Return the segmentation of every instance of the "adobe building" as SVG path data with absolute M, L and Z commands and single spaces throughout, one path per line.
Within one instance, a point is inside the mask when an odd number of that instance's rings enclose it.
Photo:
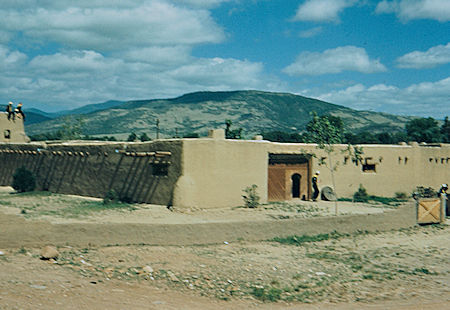
M 16 143 L 12 141 L 0 142 L 0 185 L 10 185 L 15 169 L 24 166 L 35 174 L 37 179 L 37 189 L 60 193 L 84 195 L 103 198 L 108 191 L 113 190 L 126 200 L 180 207 L 220 208 L 243 205 L 242 195 L 245 188 L 255 184 L 262 203 L 270 201 L 283 201 L 295 199 L 311 199 L 311 176 L 317 170 L 321 170 L 319 187 L 332 186 L 330 169 L 320 163 L 329 161 L 329 155 L 312 144 L 276 143 L 263 140 L 261 136 L 254 140 L 225 140 L 224 130 L 211 130 L 208 138 L 188 139 L 168 139 L 145 142 L 89 142 L 85 141 Z M 362 161 L 354 161 L 344 151 L 348 145 L 336 145 L 332 157 L 332 163 L 339 163 L 335 173 L 335 191 L 339 197 L 351 197 L 361 184 L 372 195 L 391 197 L 397 192 L 411 193 L 417 186 L 439 188 L 441 184 L 450 182 L 450 144 L 422 144 L 412 143 L 399 145 L 363 145 Z
M 7 120 L 8 113 L 0 113 L 0 142 L 18 143 L 22 143 L 29 142 L 30 140 L 25 133 L 23 120 L 16 115 L 15 119 Z

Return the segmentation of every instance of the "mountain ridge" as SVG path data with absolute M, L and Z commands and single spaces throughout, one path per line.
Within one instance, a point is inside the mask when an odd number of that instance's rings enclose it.
M 226 119 L 232 120 L 234 127 L 243 127 L 244 133 L 253 134 L 275 130 L 291 132 L 298 132 L 304 130 L 306 124 L 311 118 L 310 113 L 314 111 L 321 115 L 328 114 L 341 117 L 348 130 L 361 131 L 367 129 L 374 131 L 402 131 L 405 123 L 412 117 L 393 115 L 386 113 L 354 110 L 350 108 L 319 100 L 289 93 L 281 93 L 252 90 L 243 91 L 222 91 L 218 92 L 206 91 L 195 92 L 168 99 L 132 100 L 124 102 L 114 101 L 109 108 L 101 104 L 89 105 L 91 109 L 84 107 L 75 109 L 77 113 L 68 114 L 40 123 L 30 124 L 26 126 L 27 133 L 32 135 L 60 129 L 68 116 L 75 114 L 81 116 L 84 120 L 84 133 L 91 135 L 108 135 L 135 132 L 147 132 L 156 130 L 156 121 L 159 120 L 161 135 L 166 137 L 194 132 L 201 134 L 212 128 L 223 128 Z M 86 113 L 79 113 L 83 108 Z M 104 109 L 94 109 L 99 107 Z

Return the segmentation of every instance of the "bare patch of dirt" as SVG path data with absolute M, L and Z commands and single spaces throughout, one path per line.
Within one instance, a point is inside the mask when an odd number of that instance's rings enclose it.
M 103 205 L 102 199 L 70 195 L 54 194 L 46 192 L 15 194 L 12 188 L 6 187 L 0 187 L 0 198 L 1 212 L 20 216 L 29 220 L 44 220 L 54 224 L 65 223 L 122 223 L 147 224 L 192 224 L 201 223 L 259 221 L 335 216 L 335 206 L 334 202 L 323 201 L 313 202 L 297 200 L 286 202 L 265 204 L 253 209 L 238 206 L 234 207 L 209 209 L 193 208 L 180 209 L 176 208 L 169 210 L 164 206 L 147 204 L 125 204 Z M 338 215 L 365 214 L 373 214 L 382 213 L 398 207 L 405 203 L 395 203 L 391 205 L 376 203 L 354 203 L 341 200 L 338 204 Z
M 56 260 L 44 261 L 39 259 L 39 248 L 18 248 L 2 249 L 4 254 L 0 257 L 0 305 L 5 309 L 63 308 L 116 309 L 213 309 L 218 307 L 232 309 L 257 307 L 265 309 L 302 307 L 308 305 L 313 309 L 344 308 L 394 309 L 402 307 L 406 309 L 427 309 L 427 305 L 437 305 L 442 309 L 449 304 L 450 270 L 448 262 L 450 248 L 448 244 L 449 227 L 445 225 L 417 227 L 405 230 L 373 234 L 344 235 L 336 239 L 304 243 L 300 246 L 283 244 L 278 242 L 239 242 L 226 244 L 202 246 L 151 246 L 139 245 L 87 248 L 59 247 L 60 255 Z
M 28 247 L 0 248 L 0 309 L 244 309 L 248 308 L 273 309 L 442 309 L 450 307 L 449 225 L 428 225 L 387 232 L 323 235 L 314 236 L 304 240 L 300 236 L 272 241 L 249 242 L 244 240 L 211 245 L 181 246 L 121 245 L 78 247 L 69 244 L 58 247 L 59 255 L 58 259 L 45 261 L 40 259 L 40 248 Z M 118 221 L 136 221 L 145 214 L 149 223 L 155 222 L 186 221 L 190 223 L 225 220 L 235 221 L 237 217 L 269 219 L 279 216 L 326 216 L 334 211 L 334 204 L 322 204 L 303 203 L 267 205 L 257 209 L 187 210 L 172 212 L 161 206 L 139 205 L 136 209 L 98 210 L 93 213 L 77 214 L 72 217 L 60 210 L 90 199 L 60 195 L 12 195 L 5 191 L 0 196 L 0 210 L 27 218 L 25 224 L 45 216 L 53 221 Z M 346 212 L 361 212 L 363 207 L 382 213 L 386 206 L 350 205 Z M 130 220 L 129 217 L 139 211 L 137 218 Z M 43 210 L 57 212 L 43 215 Z

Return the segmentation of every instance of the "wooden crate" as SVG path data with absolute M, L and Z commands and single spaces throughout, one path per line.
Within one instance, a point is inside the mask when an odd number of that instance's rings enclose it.
M 445 212 L 446 211 L 442 212 L 443 206 L 441 206 L 441 199 L 437 198 L 430 198 L 426 199 L 420 199 L 417 203 L 417 224 L 425 224 L 442 223 L 445 219 Z

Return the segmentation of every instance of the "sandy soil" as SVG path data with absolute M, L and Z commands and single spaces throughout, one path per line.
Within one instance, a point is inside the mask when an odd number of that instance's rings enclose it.
M 450 309 L 450 251 L 449 238 L 450 226 L 446 225 L 430 225 L 380 233 L 361 233 L 349 235 L 338 235 L 303 243 L 292 244 L 269 241 L 254 242 L 244 241 L 198 246 L 166 246 L 132 245 L 81 248 L 69 245 L 58 247 L 59 257 L 54 260 L 40 260 L 40 248 L 9 247 L 0 249 L 0 309 L 244 309 Z M 297 203 L 270 206 L 256 210 L 241 209 L 169 211 L 161 206 L 139 205 L 137 210 L 103 211 L 93 214 L 61 212 L 67 205 L 92 199 L 60 195 L 44 196 L 13 196 L 4 188 L 0 198 L 1 211 L 27 218 L 27 222 L 45 218 L 55 222 L 118 221 L 136 223 L 165 223 L 173 221 L 192 223 L 207 221 L 234 221 L 251 218 L 268 220 L 286 216 L 315 217 L 333 215 L 334 203 L 302 203 L 301 213 Z M 356 206 L 349 203 L 339 203 L 342 213 L 361 212 L 383 212 L 387 207 L 365 205 Z
M 99 202 L 103 200 L 97 198 L 55 194 L 39 196 L 28 196 L 15 197 L 14 190 L 9 187 L 0 187 L 0 204 L 3 200 L 1 212 L 20 216 L 27 219 L 48 221 L 55 224 L 68 223 L 122 223 L 145 224 L 187 224 L 228 222 L 259 221 L 275 220 L 291 218 L 304 218 L 335 215 L 335 203 L 326 201 L 313 202 L 298 200 L 293 200 L 288 202 L 267 204 L 254 209 L 239 207 L 204 209 L 197 208 L 181 209 L 176 208 L 169 210 L 164 206 L 147 204 L 136 204 L 134 210 L 122 209 L 70 214 L 64 211 L 68 206 L 81 202 Z M 385 212 L 395 207 L 381 204 L 369 204 L 346 202 L 338 202 L 338 215 L 361 214 L 373 214 Z

